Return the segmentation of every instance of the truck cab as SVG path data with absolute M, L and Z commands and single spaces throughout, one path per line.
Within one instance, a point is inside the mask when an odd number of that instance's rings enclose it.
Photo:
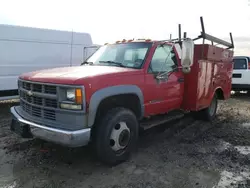
M 51 69 L 27 73 L 20 76 L 18 81 L 20 98 L 20 105 L 11 108 L 13 119 L 10 129 L 23 137 L 36 137 L 70 147 L 80 147 L 92 143 L 98 157 L 105 163 L 115 164 L 127 159 L 135 147 L 137 142 L 139 129 L 149 127 L 160 124 L 166 121 L 172 112 L 176 111 L 180 113 L 191 112 L 197 117 L 212 121 L 217 111 L 217 99 L 229 99 L 231 88 L 233 50 L 220 48 L 213 45 L 203 44 L 194 45 L 194 40 L 187 38 L 174 40 L 155 41 L 151 40 L 124 40 L 102 46 L 80 66 Z M 233 45 L 204 34 L 199 37 L 209 39 L 232 48 Z

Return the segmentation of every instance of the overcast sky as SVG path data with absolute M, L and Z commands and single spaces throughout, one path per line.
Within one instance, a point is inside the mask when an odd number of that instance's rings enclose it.
M 89 32 L 92 36 L 93 42 L 97 44 L 101 44 L 125 38 L 140 38 L 165 39 L 169 37 L 170 33 L 177 37 L 178 22 L 182 24 L 182 31 L 186 31 L 189 36 L 196 37 L 200 32 L 200 26 L 199 17 L 203 16 L 207 33 L 220 37 L 225 38 L 229 40 L 229 32 L 232 32 L 235 40 L 236 54 L 250 55 L 250 0 L 170 0 L 91 0 L 0 0 L 0 23 L 5 24 L 25 26 L 54 29 L 84 32 Z

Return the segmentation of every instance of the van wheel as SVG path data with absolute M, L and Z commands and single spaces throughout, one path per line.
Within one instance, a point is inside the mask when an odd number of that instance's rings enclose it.
M 136 147 L 138 136 L 138 122 L 136 117 L 133 112 L 127 109 L 118 107 L 120 108 L 115 108 L 107 112 L 107 114 L 103 117 L 98 125 L 97 124 L 94 141 L 96 153 L 98 158 L 103 162 L 111 165 L 115 165 L 124 161 L 128 159 L 132 152 Z
M 210 106 L 200 111 L 196 112 L 193 113 L 193 117 L 196 119 L 206 120 L 207 121 L 211 121 L 215 118 L 217 110 L 218 104 L 218 102 L 217 95 L 215 94 L 210 104 Z

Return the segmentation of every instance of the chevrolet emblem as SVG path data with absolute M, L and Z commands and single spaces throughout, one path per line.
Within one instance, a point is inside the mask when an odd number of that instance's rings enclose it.
M 31 95 L 32 97 L 33 93 L 32 91 L 28 91 L 27 93 L 30 97 Z

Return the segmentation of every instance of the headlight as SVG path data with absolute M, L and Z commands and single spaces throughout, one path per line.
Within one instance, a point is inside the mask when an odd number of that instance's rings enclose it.
M 82 108 L 83 100 L 83 96 L 82 89 L 76 88 L 78 89 L 67 89 L 66 92 L 66 100 L 61 102 L 60 107 L 64 109 L 81 110 Z
M 67 89 L 66 94 L 66 99 L 69 101 L 75 102 L 77 104 L 82 104 L 83 99 L 82 90 L 80 89 Z
M 75 92 L 76 94 L 75 89 L 68 89 L 66 92 L 66 99 L 70 101 L 75 101 L 76 95 L 75 96 Z

